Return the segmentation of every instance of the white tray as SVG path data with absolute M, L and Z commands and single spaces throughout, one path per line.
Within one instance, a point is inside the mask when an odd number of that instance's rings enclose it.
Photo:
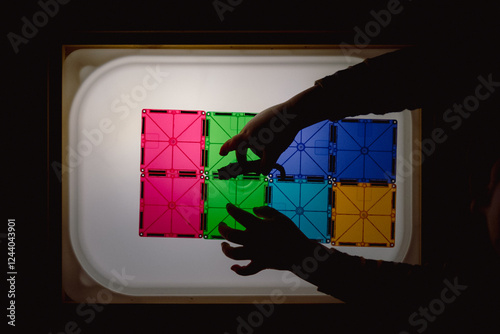
M 105 287 L 111 291 L 131 296 L 185 296 L 190 297 L 268 295 L 277 288 L 287 296 L 322 296 L 315 287 L 301 280 L 298 286 L 292 275 L 270 269 L 250 277 L 241 277 L 229 270 L 234 261 L 223 256 L 218 240 L 162 238 L 142 238 L 138 236 L 140 176 L 139 172 L 140 160 L 141 109 L 145 108 L 257 112 L 287 99 L 312 85 L 316 80 L 355 63 L 360 59 L 335 56 L 336 50 L 123 50 L 83 49 L 71 53 L 63 63 L 63 163 L 66 167 L 63 173 L 64 202 L 63 207 L 63 232 L 66 239 L 62 249 L 73 251 L 78 263 L 71 262 L 72 255 L 65 255 L 63 259 L 65 271 L 64 284 L 70 290 L 83 282 L 84 286 Z M 370 258 L 398 261 L 403 260 L 408 251 L 412 234 L 412 177 L 398 175 L 397 186 L 396 240 L 394 248 L 338 247 L 341 251 Z M 409 111 L 379 116 L 370 115 L 366 118 L 389 118 L 398 120 L 398 160 L 410 159 L 412 138 L 412 119 Z M 118 273 L 129 275 L 127 279 L 118 279 Z M 73 298 L 78 299 L 78 293 L 73 290 Z M 81 280 L 77 285 L 70 280 Z

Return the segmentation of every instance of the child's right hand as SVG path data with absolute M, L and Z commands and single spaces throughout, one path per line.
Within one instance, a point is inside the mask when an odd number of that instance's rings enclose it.
M 266 109 L 258 114 L 247 123 L 240 133 L 229 140 L 221 146 L 220 155 L 226 156 L 229 152 L 235 151 L 239 162 L 245 162 L 247 149 L 249 148 L 261 158 L 261 169 L 262 174 L 267 174 L 274 166 L 278 158 L 293 141 L 297 133 L 302 129 L 308 126 L 329 118 L 327 106 L 330 102 L 326 92 L 319 86 L 313 86 L 292 97 L 292 98 L 285 102 Z
M 226 156 L 230 151 L 235 151 L 239 162 L 245 162 L 247 150 L 250 149 L 261 158 L 260 169 L 263 174 L 268 174 L 275 164 L 281 154 L 292 142 L 300 128 L 294 125 L 294 121 L 298 116 L 290 106 L 286 102 L 281 104 L 271 107 L 259 113 L 245 125 L 241 132 L 223 144 L 220 150 L 220 155 Z

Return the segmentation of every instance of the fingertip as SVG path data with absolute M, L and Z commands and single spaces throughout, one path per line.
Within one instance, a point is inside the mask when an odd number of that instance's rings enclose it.
M 239 135 L 237 135 L 227 140 L 221 147 L 219 151 L 219 154 L 222 156 L 227 156 L 230 151 L 234 150 L 234 145 L 237 145 L 234 143 L 237 143 L 236 138 L 238 138 Z
M 233 265 L 231 268 L 234 272 L 241 276 L 248 276 L 253 275 L 261 271 L 263 268 L 258 267 L 254 262 L 250 262 L 248 265 L 244 266 L 237 265 Z
M 229 228 L 226 223 L 222 222 L 220 222 L 217 228 L 218 232 L 220 233 L 223 238 L 227 239 L 226 232 L 228 229 Z
M 257 216 L 265 218 L 269 218 L 275 215 L 277 211 L 277 210 L 271 207 L 267 206 L 262 206 L 258 207 L 254 207 L 253 210 L 253 211 Z
M 262 208 L 264 207 L 261 206 L 259 207 L 255 207 L 252 209 L 254 213 L 254 214 L 258 215 L 262 212 Z
M 220 221 L 219 226 L 217 226 L 217 230 L 218 230 L 222 238 L 227 239 L 229 232 L 232 229 L 225 223 Z
M 238 209 L 235 205 L 231 203 L 227 203 L 226 206 L 226 211 L 232 216 L 236 214 L 237 214 L 237 209 Z
M 265 210 L 265 208 L 269 207 L 267 206 L 257 206 L 259 207 L 254 207 L 253 210 L 254 212 L 258 211 L 257 212 L 264 210 Z
M 239 265 L 233 265 L 232 267 L 231 265 L 231 270 L 237 274 L 241 276 L 248 276 L 247 272 L 246 271 L 246 267 L 243 267 Z
M 224 142 L 220 149 L 220 154 L 225 156 L 226 155 L 227 155 L 230 150 L 234 140 L 233 139 L 234 137 L 229 139 L 225 142 Z
M 219 154 L 219 155 L 224 156 L 226 156 L 228 153 L 228 151 L 226 147 L 228 145 L 224 144 L 223 144 L 220 149 Z
M 229 243 L 225 242 L 222 242 L 221 244 L 221 248 L 222 252 L 226 255 L 226 250 L 227 252 L 228 247 L 230 247 Z

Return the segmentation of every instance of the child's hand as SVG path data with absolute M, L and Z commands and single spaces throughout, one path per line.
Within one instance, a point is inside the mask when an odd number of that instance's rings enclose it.
M 253 208 L 257 217 L 229 203 L 226 208 L 229 214 L 245 227 L 244 231 L 233 229 L 222 222 L 219 226 L 219 231 L 225 239 L 243 246 L 233 247 L 226 242 L 222 243 L 222 250 L 225 255 L 234 260 L 252 260 L 247 266 L 234 265 L 230 268 L 240 275 L 252 275 L 264 269 L 292 270 L 292 266 L 302 263 L 304 258 L 311 255 L 318 243 L 307 238 L 288 217 L 274 209 L 267 206 Z
M 297 117 L 292 108 L 286 102 L 267 109 L 259 113 L 246 124 L 240 133 L 224 143 L 220 150 L 220 154 L 224 156 L 234 149 L 239 162 L 242 166 L 246 161 L 246 153 L 249 148 L 257 155 L 261 157 L 260 168 L 261 173 L 265 175 L 271 171 L 280 155 L 292 142 L 300 128 L 292 125 Z
M 287 101 L 264 110 L 258 114 L 247 123 L 240 133 L 224 143 L 220 150 L 220 155 L 226 156 L 230 151 L 236 151 L 236 155 L 240 165 L 245 163 L 247 150 L 249 148 L 261 158 L 261 162 L 260 170 L 263 175 L 268 174 L 275 164 L 279 157 L 293 141 L 298 132 L 302 129 L 323 120 L 328 119 L 332 113 L 336 115 L 336 119 L 343 118 L 337 111 L 332 110 L 331 99 L 327 92 L 323 90 L 320 86 L 314 86 L 305 90 L 294 96 Z

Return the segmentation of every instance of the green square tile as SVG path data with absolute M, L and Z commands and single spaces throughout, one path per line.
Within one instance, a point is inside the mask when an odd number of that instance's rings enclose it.
M 235 179 L 223 180 L 208 177 L 205 182 L 206 186 L 205 216 L 206 218 L 204 234 L 205 238 L 212 239 L 217 239 L 221 238 L 217 228 L 220 222 L 224 221 L 230 227 L 242 230 L 245 229 L 229 215 L 226 210 L 226 204 L 231 203 L 247 211 L 251 212 L 254 207 L 262 206 L 266 205 L 265 200 L 267 181 L 266 177 L 260 176 L 249 177 L 239 176 Z
M 227 166 L 228 164 L 236 162 L 236 157 L 234 151 L 224 157 L 219 155 L 220 148 L 229 139 L 238 134 L 241 130 L 256 114 L 244 113 L 233 113 L 211 112 L 207 112 L 206 116 L 207 124 L 207 132 L 205 144 L 206 164 L 205 170 L 206 174 L 211 176 L 221 168 Z M 247 160 L 256 160 L 260 158 L 249 149 L 247 156 Z

